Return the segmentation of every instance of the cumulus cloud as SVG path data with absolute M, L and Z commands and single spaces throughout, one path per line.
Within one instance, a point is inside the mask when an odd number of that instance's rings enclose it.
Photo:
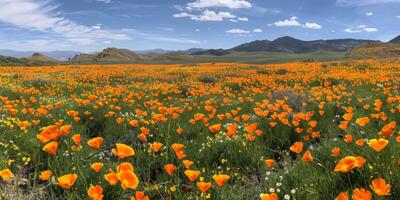
M 317 29 L 315 30 L 320 29 L 322 28 L 322 26 L 316 23 L 310 23 L 308 22 L 304 24 L 304 27 L 306 28 L 313 29 Z
M 244 17 L 238 17 L 237 20 L 242 21 L 249 21 L 248 18 Z
M 299 27 L 301 26 L 305 28 L 311 29 L 315 29 L 315 30 L 323 28 L 322 27 L 322 26 L 316 23 L 306 22 L 305 24 L 301 24 L 298 20 L 298 17 L 294 16 L 289 19 L 281 20 L 274 23 L 275 26 L 280 27 Z
M 283 27 L 297 26 L 301 26 L 301 25 L 297 20 L 299 19 L 295 16 L 294 16 L 289 19 L 281 20 L 274 23 L 276 25 L 274 26 Z
M 228 12 L 221 12 L 223 11 L 218 12 L 212 11 L 207 9 L 200 14 L 198 15 L 191 14 L 184 12 L 176 14 L 173 15 L 173 17 L 179 18 L 188 17 L 192 20 L 199 21 L 222 21 L 225 19 L 232 19 L 236 18 L 236 16 Z
M 258 28 L 257 28 L 253 30 L 253 33 L 259 33 L 263 32 L 263 30 Z
M 95 1 L 106 3 L 106 4 L 111 3 L 111 0 L 97 0 Z
M 365 32 L 370 33 L 372 32 L 376 32 L 380 31 L 376 28 L 368 27 L 365 25 L 360 25 L 356 27 L 345 28 L 347 29 L 343 30 L 348 33 L 360 33 Z
M 239 34 L 249 34 L 250 32 L 251 31 L 236 28 L 235 29 L 231 29 L 226 31 L 226 33 Z
M 373 16 L 374 13 L 373 12 L 369 12 L 365 14 L 368 16 Z
M 71 42 L 83 44 L 90 44 L 95 42 L 98 40 L 127 40 L 132 39 L 127 35 L 114 30 L 101 30 L 96 27 L 90 27 L 78 24 L 70 20 L 60 16 L 60 13 L 55 10 L 59 7 L 53 3 L 52 0 L 41 1 L 31 0 L 0 0 L 0 22 L 6 23 L 13 26 L 20 28 L 31 30 L 55 33 L 64 37 Z
M 195 1 L 187 4 L 188 9 L 189 8 L 207 8 L 216 7 L 225 8 L 236 9 L 251 8 L 252 6 L 253 5 L 249 2 L 245 0 L 197 0 Z

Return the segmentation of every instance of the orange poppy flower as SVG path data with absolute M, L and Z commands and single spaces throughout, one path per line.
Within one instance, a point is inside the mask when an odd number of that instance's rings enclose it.
M 363 146 L 365 144 L 365 140 L 363 139 L 360 139 L 356 140 L 355 144 L 358 146 Z
M 42 150 L 52 155 L 56 155 L 57 154 L 58 146 L 58 142 L 54 141 L 50 142 L 43 147 Z
M 104 138 L 100 137 L 97 137 L 90 139 L 87 143 L 91 148 L 96 149 L 100 149 L 101 146 L 104 140 Z
M 80 134 L 76 134 L 72 136 L 72 138 L 73 142 L 77 145 L 79 145 L 81 141 L 81 135 Z
M 383 179 L 381 178 L 377 178 L 372 180 L 372 184 L 370 186 L 372 190 L 377 194 L 375 195 L 382 196 L 388 196 L 390 195 L 391 185 L 386 183 L 387 182 Z
M 380 152 L 388 145 L 389 141 L 385 139 L 381 138 L 382 139 L 371 139 L 368 141 L 368 145 L 372 148 L 377 152 Z
M 314 161 L 313 160 L 312 154 L 308 151 L 306 151 L 303 155 L 302 160 L 307 163 L 310 162 Z
M 236 124 L 229 124 L 231 125 L 227 126 L 227 130 L 226 135 L 230 138 L 232 138 L 236 132 L 237 131 L 237 127 Z
M 204 193 L 208 191 L 212 184 L 210 183 L 212 182 L 197 182 L 197 186 L 200 190 L 203 194 Z
M 109 173 L 104 175 L 104 177 L 109 184 L 111 185 L 115 185 L 118 181 L 118 177 L 116 173 L 114 173 L 111 169 Z
M 39 176 L 39 179 L 43 181 L 45 181 L 50 180 L 48 179 L 52 176 L 52 172 L 49 170 L 44 170 L 46 171 L 42 171 Z
M 131 197 L 131 200 L 150 200 L 148 196 L 147 195 L 145 196 L 144 192 L 140 191 L 136 191 L 135 196 Z
M 129 146 L 125 144 L 117 143 L 115 148 L 112 149 L 112 153 L 113 153 L 118 156 L 119 159 L 123 159 L 127 157 L 129 157 L 135 155 L 135 153 L 132 147 Z
M 176 157 L 177 155 L 178 160 L 180 160 L 186 157 L 186 154 L 182 151 L 178 151 L 180 152 L 176 152 Z
M 364 164 L 366 161 L 365 159 L 361 157 L 347 156 L 346 156 L 339 161 L 335 167 L 334 171 L 336 172 L 340 171 L 338 172 L 346 173 L 352 170 L 357 167 L 357 168 L 361 168 Z
M 191 182 L 194 182 L 198 177 L 201 173 L 200 171 L 194 170 L 185 170 L 184 174 L 186 175 Z
M 297 154 L 300 154 L 303 148 L 303 142 L 295 142 L 290 148 L 291 151 Z
M 370 200 L 372 197 L 371 193 L 367 190 L 366 190 L 363 188 L 357 188 L 353 190 L 353 194 L 352 196 L 353 200 Z
M 339 128 L 343 130 L 346 130 L 348 127 L 348 121 L 341 121 L 339 125 Z
M 136 128 L 137 126 L 138 128 L 139 122 L 136 120 L 130 120 L 129 123 L 131 126 Z
M 349 197 L 347 192 L 342 192 L 334 199 L 337 200 L 349 200 Z
M 0 176 L 2 179 L 2 180 L 6 181 L 12 178 L 13 176 L 13 172 L 12 174 L 11 170 L 7 169 L 4 169 L 0 171 Z
M 87 193 L 90 198 L 90 199 L 95 200 L 102 200 L 103 198 L 103 189 L 100 185 L 96 185 L 96 186 L 91 185 L 88 190 Z
M 185 131 L 184 130 L 183 128 L 179 128 L 175 131 L 177 131 L 178 135 L 183 135 L 181 134 Z
M 134 168 L 132 164 L 128 162 L 124 162 L 120 163 L 117 167 L 117 171 L 118 173 L 122 171 L 134 171 Z
M 271 159 L 267 159 L 266 161 L 265 159 L 265 163 L 268 168 L 272 168 L 275 164 L 275 160 Z
M 316 121 L 311 121 L 308 123 L 310 127 L 315 128 L 317 126 L 318 122 Z
M 70 189 L 70 188 L 75 182 L 78 177 L 78 175 L 76 174 L 67 174 L 62 176 L 57 179 L 57 185 L 58 185 L 63 188 L 66 189 Z
M 212 133 L 216 133 L 221 129 L 222 125 L 223 124 L 214 124 L 216 125 L 212 125 L 208 127 L 209 129 Z
M 230 178 L 230 176 L 228 175 L 220 174 L 218 175 L 213 175 L 212 177 L 216 184 L 220 187 L 222 187 Z
M 340 148 L 336 147 L 332 149 L 331 152 L 331 156 L 336 157 L 340 155 Z
M 370 121 L 368 117 L 364 117 L 362 118 L 358 118 L 355 123 L 362 127 L 366 126 Z
M 176 166 L 172 164 L 167 164 L 163 166 L 165 167 L 164 168 L 166 172 L 169 176 L 172 176 L 176 168 Z
M 263 200 L 278 200 L 278 195 L 276 193 L 272 193 L 270 194 L 260 194 L 260 199 Z
M 104 164 L 100 162 L 96 162 L 96 163 L 91 164 L 91 169 L 92 169 L 97 173 L 101 170 L 104 165 Z
M 388 124 L 382 127 L 381 131 L 378 133 L 381 135 L 385 138 L 391 137 L 392 136 L 394 132 L 394 128 L 396 127 L 396 122 L 393 121 Z
M 176 153 L 182 151 L 185 146 L 182 144 L 175 143 L 171 145 L 171 147 L 174 151 Z
M 347 143 L 351 143 L 353 139 L 353 136 L 350 134 L 346 134 L 344 137 L 344 141 Z
M 150 144 L 150 146 L 153 152 L 155 153 L 159 152 L 161 148 L 163 145 L 162 143 L 156 142 L 152 142 L 154 143 Z
M 118 179 L 121 183 L 121 185 L 124 190 L 129 188 L 132 189 L 136 189 L 139 183 L 139 180 L 136 174 L 132 171 L 130 170 L 126 170 L 128 171 L 122 171 L 117 174 L 118 178 Z
M 72 129 L 72 125 L 64 125 L 66 126 L 61 126 L 60 129 L 61 132 L 66 135 L 69 135 Z
M 185 168 L 188 169 L 194 164 L 192 161 L 188 160 L 183 160 L 182 162 Z

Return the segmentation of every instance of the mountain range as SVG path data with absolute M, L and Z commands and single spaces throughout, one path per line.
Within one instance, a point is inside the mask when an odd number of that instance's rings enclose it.
M 82 53 L 83 52 L 73 51 L 41 51 L 37 52 L 33 51 L 17 51 L 13 50 L 3 49 L 4 50 L 0 50 L 0 55 L 11 57 L 20 58 L 26 58 L 33 55 L 35 53 L 39 53 L 47 56 L 60 61 L 65 61 L 74 56 Z
M 374 57 L 368 53 L 373 51 L 377 55 L 400 56 L 399 48 L 400 44 L 400 35 L 387 43 L 375 40 L 341 39 L 304 41 L 288 36 L 284 36 L 271 41 L 267 40 L 258 40 L 236 46 L 230 49 L 208 49 L 194 48 L 178 51 L 173 51 L 161 49 L 155 49 L 143 51 L 132 51 L 128 49 L 108 48 L 100 52 L 88 53 L 82 53 L 75 51 L 57 51 L 36 53 L 27 51 L 23 52 L 8 50 L 0 50 L 0 55 L 10 56 L 8 57 L 1 56 L 0 63 L 33 64 L 51 64 L 61 60 L 64 63 L 129 63 L 146 62 L 150 63 L 157 62 L 186 62 L 207 61 L 211 62 L 215 61 L 235 61 L 237 57 L 250 57 L 256 55 L 259 57 L 271 56 L 282 57 L 290 56 L 294 58 L 306 57 L 309 58 L 316 55 L 336 55 L 334 56 L 344 55 L 348 58 L 363 59 L 370 56 Z
M 242 44 L 233 48 L 227 50 L 217 49 L 213 51 L 208 50 L 201 52 L 196 52 L 196 55 L 207 54 L 218 56 L 224 55 L 228 54 L 233 51 L 244 52 L 274 52 L 297 53 L 308 53 L 320 51 L 326 51 L 341 52 L 348 51 L 360 45 L 370 43 L 381 43 L 380 41 L 370 40 L 345 39 L 325 40 L 304 41 L 289 36 L 285 36 L 272 41 L 266 40 L 258 40 L 248 43 Z

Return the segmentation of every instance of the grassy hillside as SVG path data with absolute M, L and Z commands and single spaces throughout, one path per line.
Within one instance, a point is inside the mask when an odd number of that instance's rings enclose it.
M 0 57 L 0 65 L 3 66 L 9 66 L 24 65 L 25 63 L 20 59 L 11 57 L 1 56 Z
M 113 64 L 140 63 L 147 64 L 168 64 L 191 63 L 221 62 L 233 62 L 255 64 L 260 64 L 279 63 L 293 61 L 308 61 L 312 60 L 319 61 L 324 61 L 335 60 L 344 58 L 345 52 L 340 52 L 318 51 L 319 52 L 297 54 L 282 52 L 234 52 L 223 56 L 201 55 L 191 55 L 175 53 L 161 54 L 151 54 L 144 56 L 137 60 L 131 59 L 118 59 L 108 58 L 111 56 L 106 56 L 105 58 L 93 60 L 93 55 L 82 54 L 78 57 L 74 58 L 71 63 L 76 64 L 96 64 L 94 63 Z M 68 62 L 57 62 L 53 60 L 33 59 L 32 58 L 22 59 L 0 56 L 0 65 L 5 66 L 13 66 L 17 65 L 26 66 L 46 65 L 63 64 L 68 64 Z
M 216 62 L 232 62 L 261 64 L 278 63 L 286 62 L 291 61 L 301 61 L 310 60 L 327 61 L 331 60 L 342 59 L 346 53 L 344 52 L 334 52 L 321 51 L 317 52 L 311 53 L 298 54 L 279 52 L 235 52 L 227 55 L 221 56 L 202 55 L 194 56 L 187 56 L 182 59 L 156 59 L 146 60 L 141 63 L 193 63 Z
M 378 59 L 395 58 L 399 58 L 400 56 L 400 44 L 392 43 L 386 43 L 382 44 L 373 44 L 363 45 L 351 51 L 347 54 L 346 53 L 346 58 L 351 59 Z

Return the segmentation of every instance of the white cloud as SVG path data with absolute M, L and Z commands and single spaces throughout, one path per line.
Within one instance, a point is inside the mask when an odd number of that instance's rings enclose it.
M 310 23 L 308 22 L 304 24 L 304 27 L 306 28 L 313 29 L 317 29 L 315 30 L 320 29 L 322 28 L 322 26 L 316 23 Z
M 59 7 L 53 4 L 52 0 L 41 1 L 31 0 L 0 0 L 0 21 L 16 27 L 30 30 L 54 33 L 65 38 L 72 43 L 81 42 L 84 44 L 89 44 L 94 43 L 98 40 L 128 40 L 131 38 L 127 35 L 114 30 L 100 30 L 95 27 L 90 27 L 78 24 L 70 20 L 60 16 L 61 14 L 55 10 Z
M 363 30 L 369 33 L 372 32 L 376 32 L 379 30 L 376 28 L 367 28 L 369 27 L 363 29 Z
M 347 28 L 346 27 L 345 32 L 350 33 L 358 33 L 362 32 L 362 31 L 358 29 Z
M 206 8 L 217 7 L 221 7 L 233 9 L 252 8 L 252 4 L 249 2 L 245 0 L 197 0 L 193 2 L 187 4 L 187 7 L 192 8 Z
M 212 11 L 207 9 L 200 14 L 199 15 L 195 15 L 184 12 L 172 15 L 174 16 L 172 17 L 180 18 L 184 17 L 188 17 L 192 20 L 199 21 L 222 21 L 225 19 L 232 19 L 236 18 L 236 16 L 228 12 L 218 12 Z
M 200 29 L 195 29 L 196 32 L 200 32 Z
M 283 20 L 278 21 L 274 23 L 276 25 L 274 26 L 283 27 L 297 26 L 301 26 L 301 24 L 296 20 L 299 19 L 295 16 L 291 17 L 290 19 L 286 19 L 282 21 Z
M 370 12 L 366 13 L 366 16 L 373 16 L 374 13 L 373 12 Z
M 258 28 L 257 28 L 253 30 L 253 33 L 259 33 L 263 32 L 263 30 Z
M 101 29 L 101 26 L 100 25 L 96 25 L 91 27 L 94 29 L 99 30 Z
M 341 6 L 365 6 L 375 4 L 392 3 L 400 3 L 400 0 L 337 0 L 336 3 Z
M 400 16 L 397 16 L 395 17 L 400 19 Z
M 111 3 L 111 0 L 97 0 L 95 1 L 102 2 L 107 3 L 105 4 Z
M 281 20 L 274 23 L 275 26 L 280 27 L 297 27 L 301 26 L 305 28 L 311 29 L 315 29 L 315 30 L 323 28 L 322 27 L 322 26 L 316 23 L 306 22 L 305 24 L 301 24 L 298 20 L 298 17 L 294 16 L 289 19 Z M 270 24 L 269 25 L 270 27 Z
M 244 17 L 238 17 L 237 19 L 240 21 L 249 21 L 248 18 Z
M 181 12 L 183 13 L 178 13 L 173 15 L 173 17 L 177 18 L 190 17 L 195 16 L 190 14 L 189 14 L 185 12 Z
M 239 34 L 248 34 L 251 32 L 247 30 L 240 29 L 234 28 L 236 29 L 231 29 L 226 31 L 226 33 Z
M 376 28 L 369 27 L 365 25 L 358 25 L 360 26 L 350 28 L 346 28 L 344 31 L 348 33 L 358 33 L 365 32 L 369 33 L 373 32 L 377 32 L 380 31 Z

